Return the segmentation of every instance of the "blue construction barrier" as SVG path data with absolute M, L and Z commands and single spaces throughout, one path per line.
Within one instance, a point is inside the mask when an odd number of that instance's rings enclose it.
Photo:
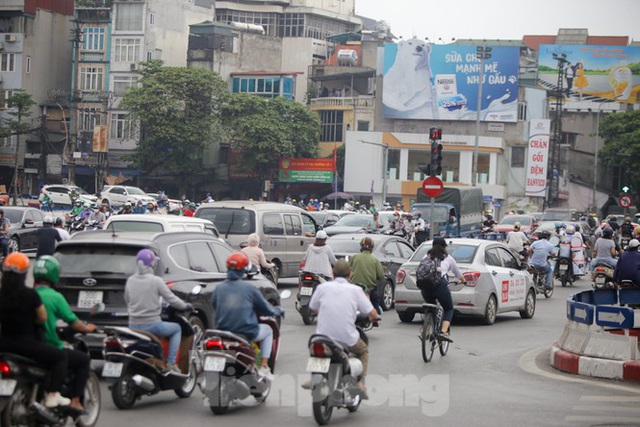
M 585 291 L 575 294 L 567 300 L 567 319 L 583 324 L 625 329 L 636 328 L 640 328 L 640 315 L 636 316 L 636 310 L 626 305 L 636 305 L 640 304 L 640 289 L 635 288 L 631 289 L 621 289 L 591 290 Z

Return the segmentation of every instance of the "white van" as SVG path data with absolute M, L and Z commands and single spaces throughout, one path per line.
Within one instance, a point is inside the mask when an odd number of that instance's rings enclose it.
M 182 216 L 147 214 L 124 214 L 120 215 L 111 215 L 106 222 L 103 228 L 109 230 L 122 231 L 151 232 L 183 231 L 196 232 L 204 232 L 219 237 L 219 232 L 213 223 L 206 219 Z
M 225 239 L 233 248 L 238 249 L 246 245 L 248 237 L 251 233 L 256 233 L 260 236 L 261 246 L 265 253 L 266 257 L 278 266 L 280 277 L 297 277 L 299 267 L 308 246 L 315 241 L 315 234 L 318 229 L 317 224 L 308 212 L 295 206 L 272 202 L 250 201 L 219 201 L 202 204 L 195 213 L 195 217 L 211 220 L 218 228 L 221 237 Z

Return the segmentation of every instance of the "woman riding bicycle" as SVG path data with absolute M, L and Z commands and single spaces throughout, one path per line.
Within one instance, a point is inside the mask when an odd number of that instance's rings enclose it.
M 456 278 L 460 279 L 460 283 L 465 283 L 464 278 L 454 258 L 448 254 L 446 249 L 447 243 L 443 237 L 435 237 L 433 241 L 432 247 L 425 256 L 435 260 L 440 260 L 440 265 L 439 270 L 441 274 L 441 279 L 437 286 L 433 290 L 427 289 L 421 289 L 421 294 L 426 303 L 434 304 L 436 299 L 443 308 L 443 316 L 441 330 L 438 334 L 438 338 L 446 341 L 453 342 L 449 335 L 449 329 L 453 315 L 453 305 L 451 293 L 448 287 L 448 280 L 447 275 L 450 270 Z

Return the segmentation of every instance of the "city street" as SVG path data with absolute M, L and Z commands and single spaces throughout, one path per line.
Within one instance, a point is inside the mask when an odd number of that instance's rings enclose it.
M 581 280 L 572 288 L 557 288 L 551 299 L 539 298 L 535 316 L 530 320 L 522 320 L 517 313 L 501 314 L 493 326 L 485 326 L 472 319 L 454 319 L 451 336 L 455 341 L 445 358 L 436 353 L 431 363 L 423 364 L 418 337 L 418 317 L 413 324 L 401 324 L 394 310 L 384 313 L 382 326 L 369 332 L 370 344 L 370 360 L 368 384 L 370 398 L 353 415 L 344 410 L 335 411 L 330 424 L 360 426 L 434 424 L 456 426 L 535 426 L 640 425 L 640 385 L 568 375 L 548 367 L 549 348 L 562 332 L 565 321 L 565 301 L 572 293 L 588 289 L 590 285 L 586 280 Z M 98 426 L 149 426 L 160 427 L 180 425 L 199 426 L 277 425 L 286 426 L 315 425 L 312 415 L 310 393 L 298 386 L 306 377 L 307 341 L 314 328 L 304 325 L 294 307 L 295 288 L 288 279 L 282 287 L 294 290 L 294 297 L 284 302 L 287 312 L 282 329 L 283 343 L 277 367 L 274 387 L 265 405 L 254 407 L 241 407 L 222 416 L 215 416 L 202 402 L 202 395 L 198 389 L 188 400 L 178 399 L 171 391 L 143 398 L 130 411 L 120 411 L 115 408 L 106 384 L 102 389 L 103 407 Z

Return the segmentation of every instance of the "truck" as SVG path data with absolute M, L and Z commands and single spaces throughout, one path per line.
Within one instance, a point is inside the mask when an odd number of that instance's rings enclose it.
M 467 237 L 480 232 L 483 214 L 483 196 L 482 189 L 475 187 L 445 187 L 440 195 L 434 199 L 433 220 L 431 216 L 431 198 L 425 196 L 421 188 L 417 193 L 416 203 L 412 205 L 411 211 L 420 211 L 425 221 L 431 225 L 432 236 L 437 235 L 445 237 Z

